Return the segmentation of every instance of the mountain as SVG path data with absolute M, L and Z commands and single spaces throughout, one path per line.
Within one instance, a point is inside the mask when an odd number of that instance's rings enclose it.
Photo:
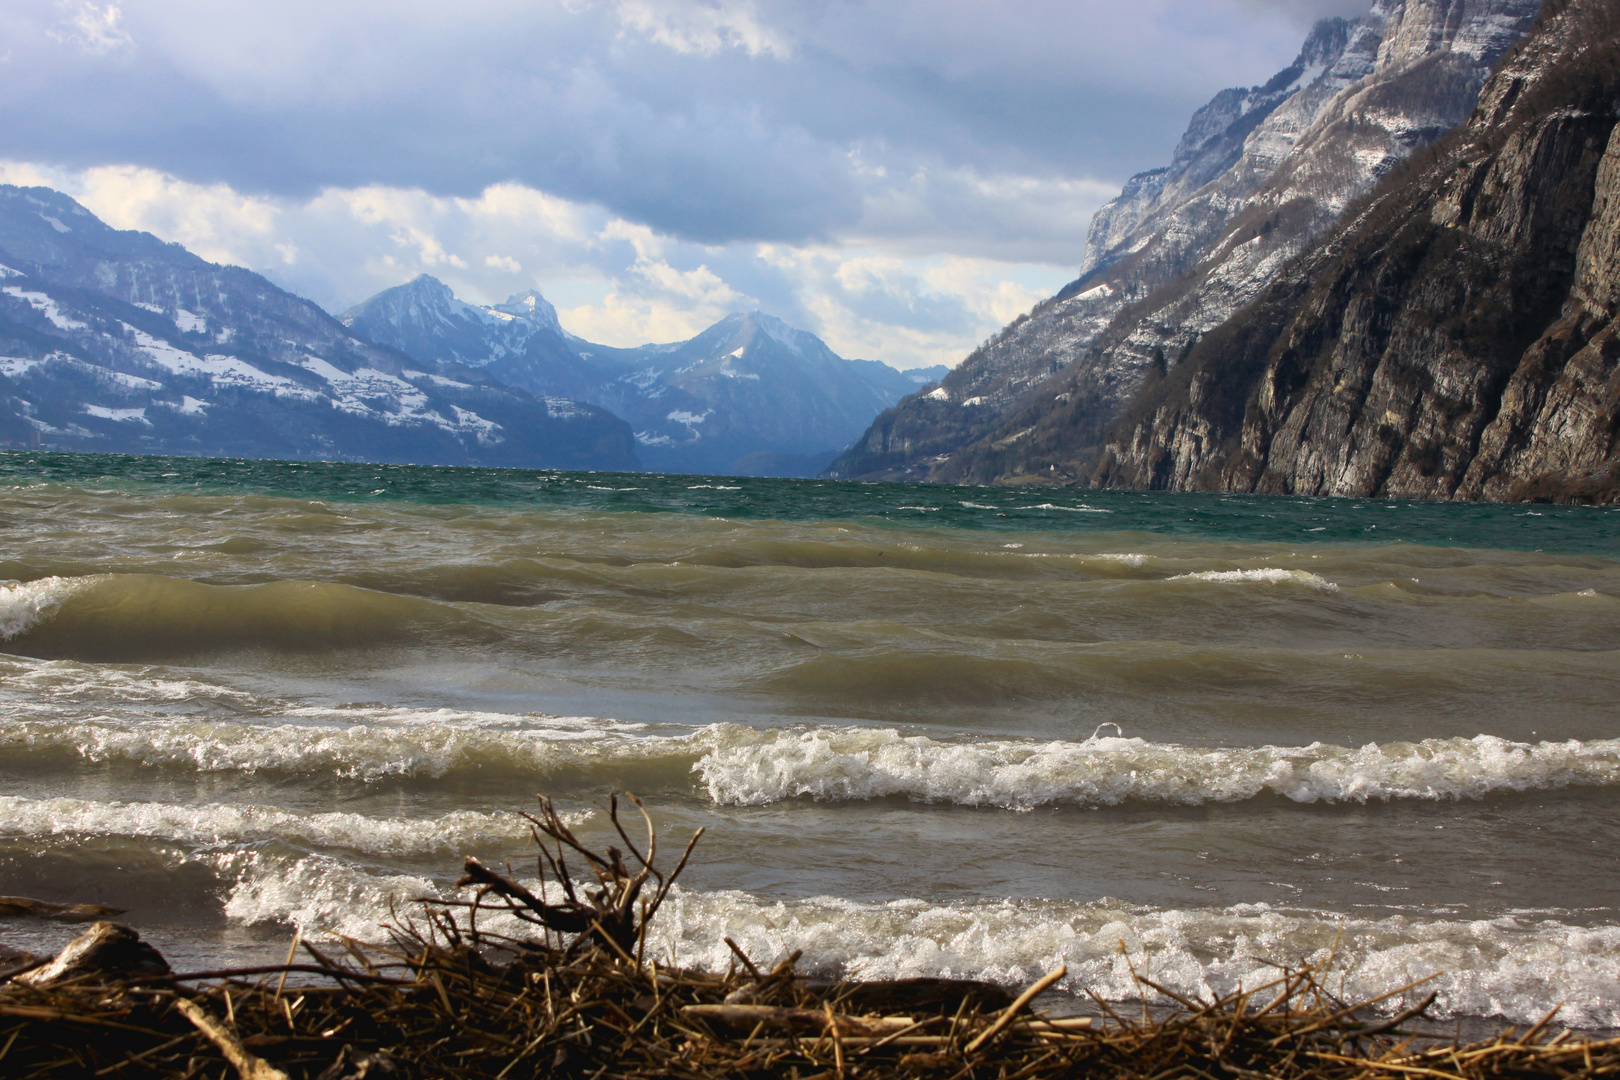
M 584 468 L 634 468 L 639 464 L 628 426 L 602 409 L 559 397 L 538 398 L 451 363 L 425 372 L 401 353 L 360 339 L 316 306 L 239 267 L 216 265 L 145 233 L 113 230 L 67 196 L 44 188 L 0 187 L 0 444 L 95 451 Z
M 1553 0 L 1536 31 L 1488 82 L 1467 125 L 1390 179 L 1333 234 L 1279 274 L 1254 304 L 1201 340 L 1185 361 L 1146 387 L 1115 430 L 1091 481 L 1106 485 L 1335 495 L 1620 502 L 1620 93 L 1620 12 L 1610 0 Z
M 425 365 L 454 364 L 483 371 L 501 382 L 539 394 L 562 394 L 608 409 L 632 425 L 641 457 L 652 470 L 672 472 L 814 475 L 862 430 L 879 411 L 945 373 L 943 368 L 903 373 L 878 362 L 839 358 L 818 338 L 759 312 L 728 316 L 688 341 L 620 348 L 594 344 L 562 331 L 553 308 L 536 291 L 520 294 L 499 305 L 477 306 L 457 299 L 445 284 L 426 275 L 382 292 L 339 317 L 355 333 L 401 351 Z
M 1495 62 L 1532 24 L 1541 0 L 1380 0 L 1361 20 L 1326 19 L 1315 26 L 1294 62 L 1261 87 L 1223 91 L 1196 113 L 1167 167 L 1137 175 L 1093 219 L 1078 279 L 992 338 L 945 378 L 940 393 L 910 399 L 884 415 L 833 468 L 837 475 L 986 482 L 1030 475 L 1026 461 L 1036 432 L 1068 448 L 1099 444 L 1108 425 L 1150 372 L 1179 359 L 1196 340 L 1253 299 L 1275 274 L 1394 166 L 1466 118 Z

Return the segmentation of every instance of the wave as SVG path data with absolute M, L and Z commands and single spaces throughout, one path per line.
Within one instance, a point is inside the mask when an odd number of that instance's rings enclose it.
M 483 642 L 497 639 L 499 632 L 449 607 L 426 600 L 342 585 L 288 580 L 248 585 L 212 585 L 154 574 L 111 574 L 76 578 L 52 578 L 0 585 L 0 636 L 16 651 L 30 655 L 103 661 L 157 657 L 246 648 L 304 652 L 450 637 Z
M 724 971 L 734 960 L 723 939 L 728 936 L 756 961 L 771 964 L 797 950 L 803 953 L 801 969 L 855 980 L 924 977 L 979 978 L 1010 985 L 1023 985 L 1061 963 L 1069 970 L 1059 989 L 1118 1002 L 1142 998 L 1133 970 L 1184 996 L 1206 998 L 1273 981 L 1277 964 L 1331 963 L 1335 987 L 1343 998 L 1377 997 L 1436 972 L 1437 1016 L 1502 1016 L 1513 1022 L 1533 1021 L 1563 1001 L 1562 1023 L 1592 1027 L 1620 1027 L 1620 925 L 1575 926 L 1560 912 L 1530 912 L 1467 920 L 1402 915 L 1361 919 L 1331 912 L 1280 910 L 1261 904 L 1221 908 L 1157 909 L 1103 900 L 1089 903 L 1043 899 L 936 903 L 911 898 L 876 904 L 832 897 L 774 901 L 738 891 L 699 891 L 676 888 L 655 922 L 648 953 L 693 968 Z M 393 909 L 406 912 L 415 898 L 462 898 L 443 884 L 412 875 L 372 874 L 323 855 L 291 860 L 252 852 L 221 866 L 231 884 L 225 914 L 243 922 L 293 924 L 309 935 L 329 931 L 375 941 Z M 493 915 L 487 927 L 500 933 L 518 928 Z M 1169 1003 L 1150 990 L 1147 1000 Z
M 1111 514 L 1115 511 L 1083 505 L 1073 506 L 1066 506 L 1050 503 L 1043 503 L 1029 506 L 1016 507 L 1015 509 L 1024 510 L 1051 510 L 1081 513 L 1090 513 Z
M 1167 581 L 1196 581 L 1222 583 L 1298 584 L 1326 592 L 1339 592 L 1339 585 L 1314 573 L 1299 570 L 1279 568 L 1261 568 L 1223 571 L 1205 571 L 1186 573 L 1168 577 Z
M 0 754 L 34 760 L 53 751 L 98 764 L 116 762 L 210 772 L 323 774 L 364 781 L 478 775 L 485 781 L 595 786 L 632 780 L 644 790 L 694 789 L 717 805 L 763 805 L 799 799 L 858 801 L 887 798 L 1017 810 L 1059 805 L 1096 807 L 1138 802 L 1194 807 L 1276 796 L 1299 804 L 1476 799 L 1499 793 L 1620 784 L 1620 739 L 1526 743 L 1487 735 L 1347 747 L 1328 744 L 1226 748 L 1193 747 L 1117 736 L 1074 741 L 938 739 L 881 728 L 835 727 L 758 729 L 718 723 L 684 735 L 648 734 L 638 725 L 591 718 L 544 718 L 402 710 L 308 709 L 293 723 L 175 720 L 18 721 L 0 726 Z
M 122 763 L 205 772 L 278 773 L 333 776 L 369 782 L 392 778 L 437 779 L 454 774 L 486 773 L 527 783 L 535 779 L 609 781 L 618 767 L 665 764 L 653 775 L 682 776 L 694 756 L 682 740 L 654 737 L 639 739 L 615 738 L 605 732 L 593 737 L 569 726 L 509 728 L 521 721 L 511 716 L 486 725 L 423 722 L 355 724 L 352 710 L 334 711 L 350 723 L 270 723 L 177 719 L 147 719 L 133 724 L 101 719 L 79 722 L 21 721 L 0 725 L 0 754 L 35 759 L 53 751 L 92 763 Z M 327 710 L 309 710 L 312 720 Z
M 50 577 L 30 582 L 0 582 L 0 641 L 8 642 L 26 633 L 57 610 L 63 602 L 76 591 L 94 582 L 95 578 L 73 579 Z
M 840 801 L 893 797 L 1020 810 L 1047 805 L 1112 806 L 1135 800 L 1186 806 L 1239 802 L 1270 794 L 1301 804 L 1479 798 L 1495 793 L 1620 783 L 1620 740 L 1521 743 L 1486 735 L 1350 748 L 1318 743 L 1306 746 L 1215 749 L 1146 742 L 1138 738 L 1102 737 L 1076 743 L 991 740 L 951 743 L 875 729 L 817 729 L 808 732 L 734 732 L 725 745 L 707 752 L 695 765 L 710 799 L 724 805 L 762 805 L 801 797 Z
M 529 837 L 528 824 L 515 814 L 455 811 L 436 818 L 389 818 L 339 812 L 309 813 L 268 806 L 208 804 L 181 805 L 152 802 L 104 802 L 64 797 L 40 799 L 0 796 L 0 835 L 30 838 L 73 836 L 151 838 L 193 845 L 245 844 L 271 840 L 306 846 L 343 849 L 378 856 L 441 854 L 457 855 L 469 849 L 521 844 Z M 563 815 L 570 825 L 578 826 L 593 816 L 591 810 Z

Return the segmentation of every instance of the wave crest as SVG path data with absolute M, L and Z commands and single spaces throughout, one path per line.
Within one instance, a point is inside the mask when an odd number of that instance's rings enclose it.
M 802 797 L 839 801 L 893 797 L 1020 810 L 1055 804 L 1098 806 L 1143 801 L 1185 805 L 1238 802 L 1271 793 L 1299 803 L 1478 798 L 1493 793 L 1620 782 L 1620 740 L 1520 743 L 1486 735 L 1349 748 L 1317 743 L 1302 747 L 1196 748 L 1117 737 L 1092 738 L 1083 742 L 983 741 L 948 743 L 889 730 L 818 729 L 804 732 L 739 733 L 701 757 L 694 767 L 713 802 L 735 805 L 760 805 Z

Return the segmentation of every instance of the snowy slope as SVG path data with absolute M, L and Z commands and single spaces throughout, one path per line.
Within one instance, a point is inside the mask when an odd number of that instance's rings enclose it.
M 0 188 L 0 444 L 77 450 L 633 469 L 637 463 L 628 429 L 605 411 L 558 398 L 539 398 L 447 364 L 424 371 L 405 356 L 357 338 L 319 308 L 240 268 L 212 264 L 147 234 L 112 230 L 71 199 L 46 188 Z

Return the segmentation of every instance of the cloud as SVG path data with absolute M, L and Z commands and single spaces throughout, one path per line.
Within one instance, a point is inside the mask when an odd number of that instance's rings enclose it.
M 424 271 L 481 302 L 539 286 L 578 334 L 613 345 L 684 338 L 725 314 L 757 306 L 822 335 L 838 351 L 904 366 L 953 361 L 1072 276 L 1091 216 L 1129 174 L 1165 162 L 1193 110 L 1221 87 L 1259 83 L 1293 59 L 1309 18 L 1347 8 L 1335 0 L 901 0 L 372 0 L 148 0 L 126 7 L 100 0 L 0 1 L 0 176 L 67 189 L 116 226 L 146 229 L 216 260 L 245 264 L 336 311 Z
M 431 273 L 473 302 L 495 302 L 536 287 L 557 305 L 564 327 L 586 339 L 619 346 L 686 339 L 730 313 L 761 308 L 820 335 L 842 355 L 878 359 L 902 368 L 957 361 L 989 334 L 1068 280 L 1067 267 L 960 256 L 910 256 L 866 248 L 738 242 L 721 245 L 696 244 L 592 207 L 514 184 L 493 185 L 473 197 L 448 197 L 380 185 L 324 191 L 309 199 L 245 195 L 223 185 L 196 185 L 156 171 L 124 166 L 68 171 L 0 160 L 0 182 L 48 185 L 68 192 L 114 227 L 147 230 L 216 261 L 247 266 L 336 312 L 422 273 Z
M 66 169 L 135 165 L 205 187 L 222 183 L 246 195 L 309 200 L 325 190 L 377 186 L 466 199 L 504 182 L 543 191 L 696 243 L 835 241 L 861 229 L 909 229 L 911 249 L 1011 254 L 1051 233 L 1030 215 L 1003 214 L 995 231 L 981 226 L 972 186 L 1035 181 L 1032 207 L 1067 184 L 1107 188 L 1165 158 L 1193 109 L 1224 85 L 1260 82 L 1289 61 L 1299 44 L 1294 5 L 1244 0 L 1012 0 L 995 6 L 972 0 L 469 0 L 453 6 L 430 0 L 281 0 L 148 0 L 137 6 L 0 0 L 0 23 L 13 59 L 0 68 L 0 155 Z M 915 211 L 918 175 L 928 176 L 938 219 Z M 956 177 L 962 191 L 940 198 Z
M 1355 18 L 1367 13 L 1371 7 L 1371 0 L 1243 0 L 1251 8 L 1269 13 L 1280 13 L 1302 27 L 1308 27 L 1319 19 L 1331 17 Z
M 618 19 L 625 31 L 641 34 L 650 40 L 680 52 L 711 56 L 725 49 L 737 48 L 752 56 L 770 55 L 784 57 L 792 54 L 791 44 L 783 35 L 763 22 L 752 0 L 711 0 L 707 2 L 686 3 L 668 0 L 621 0 L 615 5 Z
M 89 54 L 99 56 L 130 46 L 133 41 L 122 27 L 122 12 L 117 4 L 98 5 L 87 0 L 57 0 L 64 14 L 58 28 L 48 32 L 56 40 L 73 46 Z

